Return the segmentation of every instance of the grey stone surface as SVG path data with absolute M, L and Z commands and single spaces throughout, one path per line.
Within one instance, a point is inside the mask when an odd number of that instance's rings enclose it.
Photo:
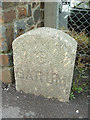
M 5 38 L 5 34 L 6 28 L 5 26 L 0 25 L 0 33 L 1 33 L 3 38 Z
M 5 34 L 6 29 L 5 26 L 0 25 L 0 33 L 3 39 L 4 40 L 0 40 L 2 41 L 0 47 L 0 52 L 7 51 L 8 51 L 8 46 L 5 39 L 6 39 Z
M 25 33 L 26 25 L 26 20 L 24 19 L 22 20 L 16 21 L 14 24 L 14 40 L 17 36 L 18 32 L 20 29 L 24 31 Z
M 59 2 L 45 2 L 44 13 L 44 23 L 45 27 L 49 27 L 58 29 L 59 27 L 59 19 L 60 21 L 59 16 L 59 4 L 58 6 Z
M 37 23 L 40 18 L 40 7 L 37 7 L 34 12 L 33 14 L 35 23 Z
M 2 5 L 2 1 L 0 1 L 0 8 Z
M 34 25 L 34 23 L 33 18 L 29 18 L 27 21 L 27 24 L 30 26 Z
M 44 28 L 40 28 L 32 30 L 22 35 L 13 41 L 13 49 L 14 67 L 16 84 L 16 88 L 17 90 L 21 90 L 27 93 L 32 93 L 38 96 L 38 95 L 42 95 L 46 97 L 47 98 L 56 98 L 60 101 L 61 101 L 65 102 L 69 100 L 70 91 L 71 87 L 74 66 L 76 53 L 77 45 L 76 41 L 71 37 L 62 31 L 51 28 L 47 28 L 43 27 Z
M 8 47 L 6 43 L 6 40 L 4 40 L 1 44 L 0 48 L 0 52 L 8 51 Z
M 32 14 L 31 5 L 28 5 L 28 16 L 32 16 Z

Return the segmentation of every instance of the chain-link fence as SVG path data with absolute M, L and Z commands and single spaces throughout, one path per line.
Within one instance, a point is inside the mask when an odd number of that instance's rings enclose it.
M 83 80 L 84 81 L 83 85 L 86 85 L 86 80 L 88 83 L 89 77 L 90 72 L 89 74 L 90 62 L 90 43 L 89 45 L 90 41 L 90 8 L 89 10 L 90 6 L 90 0 L 89 2 L 89 7 L 88 9 L 84 8 L 85 9 L 81 8 L 72 7 L 70 6 L 70 2 L 68 3 L 69 2 L 65 3 L 62 3 L 62 10 L 60 7 L 59 14 L 59 29 L 63 30 L 71 36 L 77 41 L 78 45 L 76 59 L 75 67 L 74 78 L 75 81 L 79 83 L 77 84 L 82 84 Z

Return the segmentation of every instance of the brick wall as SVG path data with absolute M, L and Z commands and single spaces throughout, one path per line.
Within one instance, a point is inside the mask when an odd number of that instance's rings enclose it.
M 13 60 L 12 43 L 15 38 L 28 31 L 35 28 L 42 27 L 44 26 L 44 3 L 39 3 L 31 2 L 26 3 L 18 2 L 2 2 L 4 3 L 0 3 L 0 72 L 2 69 L 2 74 L 0 79 L 5 83 L 12 83 L 14 80 L 14 73 Z

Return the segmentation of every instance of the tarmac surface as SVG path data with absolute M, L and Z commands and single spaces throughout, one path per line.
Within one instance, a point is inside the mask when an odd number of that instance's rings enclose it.
M 32 94 L 27 94 L 21 91 L 22 92 L 17 92 L 14 85 L 8 86 L 3 85 L 2 88 L 2 118 L 88 118 L 88 95 L 84 94 L 85 95 L 78 94 L 75 99 L 65 103 L 59 101 L 55 99 L 48 99 L 41 96 L 36 96 Z

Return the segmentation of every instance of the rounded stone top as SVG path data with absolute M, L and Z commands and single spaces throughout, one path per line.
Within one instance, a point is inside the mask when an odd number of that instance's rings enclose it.
M 66 44 L 66 46 L 72 47 L 72 46 L 76 48 L 77 44 L 77 43 L 73 37 L 72 39 L 72 37 L 61 30 L 58 30 L 54 28 L 46 27 L 40 27 L 42 28 L 37 28 L 29 31 L 20 36 L 13 41 L 12 45 L 14 46 L 14 44 L 17 44 L 21 42 L 21 41 L 25 41 L 25 38 L 31 41 L 32 41 L 31 36 L 40 36 L 41 38 L 45 37 L 43 38 L 47 37 L 45 38 L 49 37 L 54 38 L 53 40 L 55 40 L 55 42 L 61 42 L 65 44 Z
M 27 93 L 32 93 L 36 95 L 42 95 L 46 97 L 47 98 L 56 98 L 59 100 L 64 102 L 69 100 L 69 98 L 71 87 L 73 73 L 75 60 L 77 45 L 76 41 L 71 37 L 67 34 L 60 30 L 57 30 L 53 28 L 43 27 L 44 28 L 40 28 L 34 29 L 22 35 L 13 41 L 13 53 L 14 67 L 16 84 L 16 88 L 17 90 L 21 90 Z

